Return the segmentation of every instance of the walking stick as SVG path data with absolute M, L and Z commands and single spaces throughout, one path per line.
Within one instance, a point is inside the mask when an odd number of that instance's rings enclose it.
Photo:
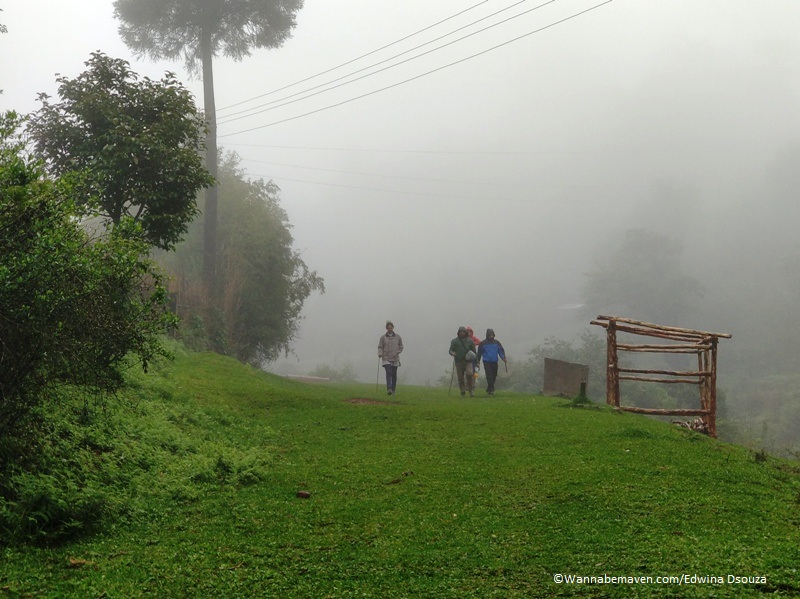
M 453 365 L 451 371 L 451 378 L 450 385 L 448 391 L 448 398 L 450 395 L 454 379 L 455 369 L 455 356 L 453 359 Z
M 381 358 L 379 356 L 378 359 L 378 368 L 376 374 L 375 398 L 377 401 L 378 395 L 378 388 L 380 373 L 381 362 Z
M 507 360 L 504 360 L 505 372 L 508 373 Z

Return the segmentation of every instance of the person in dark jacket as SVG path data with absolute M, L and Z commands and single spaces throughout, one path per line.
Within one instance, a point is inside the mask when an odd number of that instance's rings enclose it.
M 504 349 L 501 343 L 496 339 L 494 330 L 490 328 L 486 332 L 486 338 L 479 344 L 477 353 L 478 361 L 483 360 L 485 376 L 487 380 L 487 392 L 490 396 L 495 394 L 495 383 L 498 373 L 498 365 L 501 358 L 506 364 L 507 362 Z
M 472 364 L 477 355 L 475 346 L 465 327 L 461 326 L 458 329 L 456 338 L 451 340 L 449 351 L 454 360 L 454 365 L 456 369 L 461 396 L 464 398 L 466 391 L 469 391 L 470 397 L 474 397 L 474 380 Z
M 403 342 L 401 337 L 394 332 L 394 324 L 390 321 L 386 321 L 386 333 L 379 338 L 378 351 L 378 356 L 382 361 L 382 365 L 386 372 L 386 380 L 387 394 L 392 395 L 396 392 L 397 374 L 397 370 L 400 365 L 400 354 L 403 350 Z

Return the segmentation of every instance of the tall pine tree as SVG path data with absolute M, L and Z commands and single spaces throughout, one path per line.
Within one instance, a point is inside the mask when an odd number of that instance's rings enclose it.
M 216 178 L 218 172 L 217 163 L 216 120 L 212 63 L 214 57 L 222 55 L 238 60 L 250 55 L 253 48 L 278 48 L 289 38 L 296 23 L 296 15 L 303 5 L 303 0 L 114 0 L 115 15 L 121 22 L 119 30 L 123 40 L 138 55 L 156 59 L 173 60 L 183 58 L 190 73 L 201 73 L 204 87 L 204 108 L 208 124 L 208 137 L 206 145 L 206 168 Z M 214 186 L 206 191 L 204 218 L 204 278 L 207 290 L 213 294 L 218 257 L 217 222 L 218 188 Z

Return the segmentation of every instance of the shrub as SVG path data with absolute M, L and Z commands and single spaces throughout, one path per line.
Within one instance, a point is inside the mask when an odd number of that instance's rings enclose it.
M 125 357 L 133 351 L 144 367 L 163 351 L 158 336 L 174 324 L 174 319 L 166 310 L 166 293 L 160 273 L 148 258 L 149 246 L 130 235 L 129 229 L 139 226 L 126 220 L 106 237 L 94 238 L 82 227 L 69 196 L 73 190 L 68 179 L 52 182 L 44 179 L 39 164 L 27 157 L 21 142 L 14 136 L 21 120 L 10 112 L 0 117 L 0 254 L 4 255 L 0 272 L 0 303 L 3 307 L 3 317 L 0 321 L 0 363 L 0 428 L 4 436 L 24 435 L 36 408 L 47 403 L 54 387 L 64 384 L 79 386 L 89 393 L 116 391 L 121 385 Z M 4 452 L 0 445 L 0 473 L 15 456 Z

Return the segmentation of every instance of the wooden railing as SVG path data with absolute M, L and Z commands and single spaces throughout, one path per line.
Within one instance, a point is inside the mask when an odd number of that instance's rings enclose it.
M 591 324 L 604 327 L 607 332 L 607 403 L 622 410 L 641 414 L 664 415 L 699 416 L 702 420 L 709 435 L 716 438 L 716 407 L 717 347 L 719 338 L 731 338 L 730 334 L 718 333 L 654 324 L 621 317 L 599 315 Z M 681 383 L 698 385 L 700 390 L 700 409 L 659 409 L 620 405 L 620 380 L 642 381 L 672 384 Z M 618 351 L 654 353 L 681 353 L 697 355 L 698 369 L 688 371 L 629 368 L 619 368 Z M 664 339 L 670 342 L 662 344 L 645 344 L 617 343 L 617 332 Z

